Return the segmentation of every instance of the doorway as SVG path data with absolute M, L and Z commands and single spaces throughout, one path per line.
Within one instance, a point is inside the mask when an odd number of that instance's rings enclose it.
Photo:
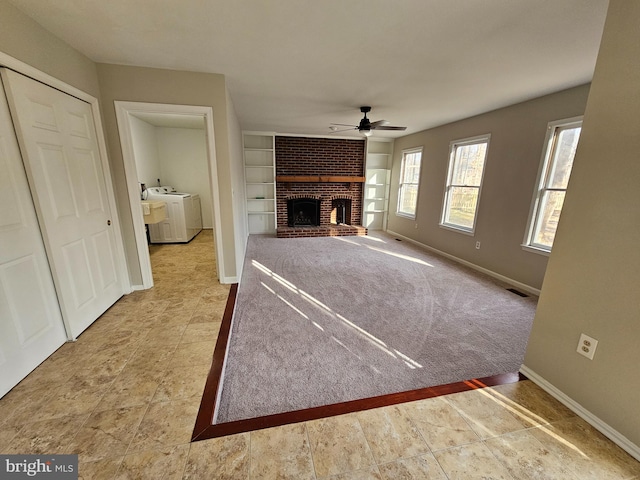
M 148 125 L 150 129 L 157 128 L 166 132 L 171 131 L 176 134 L 183 129 L 193 130 L 188 135 L 180 135 L 183 142 L 185 138 L 201 138 L 203 154 L 206 158 L 205 174 L 194 180 L 192 175 L 188 176 L 194 181 L 200 181 L 200 189 L 208 188 L 206 195 L 208 202 L 203 202 L 202 213 L 204 227 L 213 229 L 214 248 L 217 259 L 224 257 L 221 237 L 220 208 L 213 122 L 213 108 L 207 107 L 115 101 L 115 105 L 124 163 L 126 179 L 142 281 L 142 285 L 133 288 L 146 289 L 153 287 L 153 279 L 145 225 L 141 205 L 141 183 L 149 182 L 140 178 L 136 164 L 136 135 L 141 123 Z M 217 279 L 225 278 L 223 262 L 217 261 Z M 159 182 L 166 184 L 170 183 L 157 175 L 152 175 L 151 180 L 153 187 Z M 140 175 L 150 175 L 141 171 Z M 195 146 L 196 151 L 201 146 Z M 197 131 L 201 131 L 201 137 Z M 180 171 L 185 169 L 174 169 Z

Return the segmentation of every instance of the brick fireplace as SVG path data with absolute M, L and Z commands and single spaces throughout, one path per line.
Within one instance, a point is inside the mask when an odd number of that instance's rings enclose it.
M 364 141 L 357 140 L 276 136 L 275 141 L 276 165 L 276 184 L 277 236 L 285 238 L 295 237 L 367 235 L 367 229 L 361 226 L 365 149 Z M 292 205 L 310 205 L 314 202 L 319 202 L 319 218 L 314 226 L 305 221 L 310 216 L 300 210 L 291 212 Z M 303 218 L 302 224 L 295 224 L 291 218 Z

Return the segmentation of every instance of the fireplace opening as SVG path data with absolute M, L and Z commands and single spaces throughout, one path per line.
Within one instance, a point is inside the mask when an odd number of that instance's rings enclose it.
M 320 226 L 320 200 L 311 198 L 288 199 L 287 202 L 288 226 L 292 227 L 297 226 Z
M 349 199 L 332 199 L 331 223 L 340 225 L 341 224 L 351 225 L 351 205 L 352 201 Z

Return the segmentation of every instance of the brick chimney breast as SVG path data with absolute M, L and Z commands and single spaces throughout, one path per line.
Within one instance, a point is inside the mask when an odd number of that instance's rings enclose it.
M 363 182 L 339 182 L 327 181 L 327 177 L 364 177 L 365 140 L 275 136 L 276 176 L 321 177 L 320 181 L 290 182 L 276 181 L 276 188 L 278 237 L 303 236 L 350 235 L 366 234 L 366 229 L 362 226 L 362 208 Z M 288 214 L 287 209 L 287 200 L 295 198 L 313 198 L 321 200 L 320 213 L 320 227 L 304 228 L 305 232 L 292 232 L 287 229 Z M 335 229 L 336 217 L 334 200 L 349 200 L 340 204 L 350 204 L 350 210 L 344 217 L 353 228 Z

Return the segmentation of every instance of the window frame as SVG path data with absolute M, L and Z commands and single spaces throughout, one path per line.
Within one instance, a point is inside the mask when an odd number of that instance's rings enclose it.
M 415 147 L 402 150 L 399 181 L 398 186 L 398 195 L 396 207 L 396 216 L 411 219 L 416 219 L 420 189 L 420 179 L 422 171 L 422 156 L 424 147 L 420 146 L 421 147 Z M 420 153 L 420 164 L 418 170 L 418 183 L 404 182 L 405 165 L 406 155 Z M 400 210 L 401 206 L 402 193 L 404 185 L 416 185 L 416 190 L 415 213 L 411 214 Z
M 491 133 L 450 141 L 448 168 L 445 184 L 439 227 L 469 235 L 474 236 L 477 222 L 477 217 L 479 209 L 482 189 L 489 153 Z M 471 185 L 457 185 L 452 184 L 457 148 L 482 143 L 486 143 L 486 149 L 479 186 Z M 451 196 L 450 193 L 453 187 L 464 187 L 477 188 L 478 192 L 475 209 L 473 216 L 473 225 L 471 228 L 445 221 Z
M 562 191 L 566 193 L 567 189 L 553 188 L 547 186 L 550 173 L 553 169 L 552 161 L 553 159 L 557 142 L 557 132 L 571 128 L 582 127 L 583 121 L 583 115 L 569 118 L 552 121 L 548 123 L 538 172 L 535 186 L 532 198 L 525 235 L 521 246 L 524 250 L 547 256 L 551 253 L 552 247 L 540 244 L 534 243 L 534 237 L 542 212 L 541 208 L 543 195 L 548 191 Z

